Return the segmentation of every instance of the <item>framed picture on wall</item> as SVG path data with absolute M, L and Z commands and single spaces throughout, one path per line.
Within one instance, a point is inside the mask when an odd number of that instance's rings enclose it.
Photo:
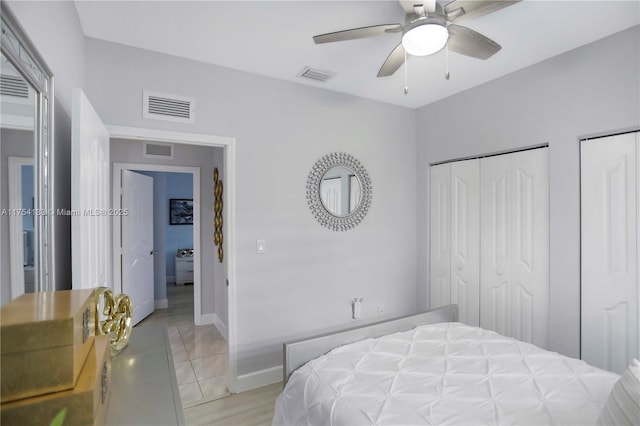
M 193 225 L 193 199 L 170 199 L 169 214 L 169 225 Z

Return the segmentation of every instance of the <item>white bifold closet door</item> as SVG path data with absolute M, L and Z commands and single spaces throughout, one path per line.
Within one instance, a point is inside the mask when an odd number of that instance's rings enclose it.
M 640 134 L 636 132 L 581 142 L 581 313 L 581 349 L 582 359 L 591 364 L 620 374 L 632 359 L 639 356 L 640 333 L 638 313 L 639 281 L 638 272 L 639 258 L 638 245 L 640 237 L 638 233 L 640 177 Z
M 479 160 L 466 160 L 432 166 L 431 171 L 431 192 L 432 196 L 431 209 L 431 280 L 430 295 L 432 307 L 442 306 L 453 303 L 459 306 L 459 320 L 466 324 L 478 326 L 480 321 L 479 312 L 480 303 L 479 296 L 479 239 L 480 235 L 479 224 Z
M 431 167 L 430 307 L 434 308 L 452 303 L 458 304 L 460 321 L 470 325 L 478 325 L 543 347 L 547 346 L 549 279 L 548 256 L 549 211 L 548 202 L 548 149 L 543 148 L 477 159 L 440 164 Z
M 549 240 L 548 149 L 544 148 L 485 158 L 481 160 L 481 283 L 481 326 L 520 340 L 532 343 L 544 348 L 548 346 L 549 272 Z

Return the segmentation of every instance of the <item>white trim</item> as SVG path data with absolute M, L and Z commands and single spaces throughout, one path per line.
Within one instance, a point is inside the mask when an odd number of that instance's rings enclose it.
M 185 173 L 192 174 L 193 178 L 193 204 L 194 208 L 193 223 L 194 273 L 194 322 L 197 326 L 201 320 L 201 273 L 200 220 L 200 167 L 175 166 L 152 164 L 126 163 L 113 163 L 113 182 L 112 186 L 113 206 L 114 209 L 121 209 L 121 192 L 117 189 L 122 187 L 122 170 L 134 170 Z M 123 293 L 121 275 L 121 262 L 117 260 L 121 257 L 121 217 L 113 217 L 113 243 L 114 287 L 118 293 Z
M 214 314 L 201 314 L 198 322 L 196 322 L 196 325 L 210 325 L 214 324 L 215 319 L 214 318 Z
M 228 315 L 227 330 L 228 359 L 227 376 L 227 386 L 230 392 L 238 393 L 237 360 L 236 298 L 236 210 L 236 143 L 235 138 L 202 134 L 188 133 L 110 125 L 106 125 L 112 139 L 118 138 L 198 145 L 223 147 L 225 152 L 224 176 L 225 181 L 224 201 L 223 205 L 225 218 L 224 223 L 224 231 L 226 247 L 225 253 L 227 269 L 226 273 L 227 281 L 231 284 L 227 288 L 227 311 Z
M 154 308 L 157 309 L 167 309 L 168 307 L 168 299 L 161 299 L 159 300 L 155 300 L 154 303 Z
M 15 214 L 9 215 L 9 253 L 10 261 L 9 266 L 11 281 L 11 300 L 25 293 L 24 282 L 24 255 L 23 237 L 22 233 L 23 229 L 23 215 Z M 34 158 L 8 156 L 8 181 L 9 209 L 15 211 L 22 209 L 22 177 L 21 170 L 22 166 L 34 165 Z
M 234 393 L 241 392 L 272 384 L 282 382 L 283 378 L 283 365 L 277 366 L 237 376 L 237 379 Z
M 143 140 L 181 144 L 194 145 L 217 146 L 226 147 L 235 145 L 235 138 L 202 134 L 167 131 L 152 129 L 128 127 L 127 126 L 105 125 L 112 138 L 119 138 L 137 140 Z
M 225 339 L 226 341 L 227 337 L 227 329 L 225 325 L 216 313 L 213 313 L 213 323 L 220 333 Z

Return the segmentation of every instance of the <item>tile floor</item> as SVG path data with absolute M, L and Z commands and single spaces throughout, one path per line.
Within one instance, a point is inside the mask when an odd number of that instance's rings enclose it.
M 171 345 L 177 379 L 182 401 L 183 407 L 188 407 L 229 395 L 226 386 L 227 354 L 227 343 L 214 325 L 195 326 L 193 319 L 193 285 L 178 286 L 167 284 L 168 308 L 157 310 L 142 322 L 158 322 L 166 324 Z
M 192 324 L 188 325 L 180 325 L 168 326 L 168 330 L 174 361 L 177 379 L 183 405 L 185 407 L 224 396 L 228 394 L 226 384 L 227 356 L 227 344 L 214 325 L 196 326 Z

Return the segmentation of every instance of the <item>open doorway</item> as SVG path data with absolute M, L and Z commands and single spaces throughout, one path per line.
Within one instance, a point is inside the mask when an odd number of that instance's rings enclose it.
M 114 182 L 119 176 L 114 174 L 110 150 L 116 140 L 125 141 L 129 155 L 118 161 L 157 164 L 185 164 L 179 155 L 163 161 L 140 161 L 143 154 L 134 142 L 173 145 L 177 147 L 194 147 L 215 148 L 221 151 L 219 175 L 224 182 L 223 208 L 224 262 L 217 265 L 213 247 L 208 255 L 202 251 L 202 257 L 213 260 L 206 265 L 215 265 L 222 278 L 215 281 L 222 283 L 220 296 L 214 288 L 202 288 L 201 304 L 195 306 L 194 312 L 200 311 L 200 315 L 194 315 L 196 321 L 220 324 L 225 331 L 228 348 L 227 385 L 231 393 L 239 391 L 237 362 L 236 325 L 236 269 L 235 264 L 236 242 L 236 214 L 235 210 L 236 190 L 236 158 L 235 138 L 226 136 L 104 124 L 81 89 L 73 89 L 73 95 L 71 161 L 72 171 L 71 206 L 73 211 L 93 210 L 108 211 L 118 204 L 113 189 L 119 187 Z M 112 276 L 120 254 L 118 221 L 105 215 L 87 220 L 82 216 L 73 216 L 71 222 L 72 250 L 72 285 L 74 289 L 88 288 L 96 283 L 104 283 L 116 292 L 121 291 L 120 278 Z M 209 209 L 211 220 L 203 220 L 203 224 L 211 224 L 210 231 L 203 230 L 202 235 L 212 242 L 214 229 L 213 218 L 213 209 Z M 211 182 L 211 191 L 202 189 L 201 194 L 211 194 L 211 205 L 213 205 L 213 177 L 202 172 L 201 181 Z M 208 275 L 195 265 L 194 282 L 201 275 Z M 198 243 L 196 234 L 195 248 Z
M 154 248 L 157 252 L 154 272 L 155 312 L 143 322 L 163 322 L 167 327 L 182 401 L 184 407 L 227 395 L 228 355 L 226 301 L 227 263 L 218 261 L 217 248 L 213 243 L 214 219 L 214 168 L 224 177 L 224 148 L 184 145 L 173 147 L 173 158 L 160 159 L 141 156 L 148 141 L 117 139 L 112 138 L 110 151 L 113 164 L 113 208 L 121 209 L 121 188 L 123 171 L 128 170 L 143 174 L 154 180 L 154 215 Z M 123 269 L 118 269 L 118 249 L 114 249 L 114 267 L 115 289 L 124 288 Z M 121 247 L 125 238 L 123 228 L 114 221 L 114 247 Z M 187 206 L 190 213 L 171 219 L 171 202 L 181 213 Z M 179 266 L 188 262 L 191 275 L 186 278 L 180 276 Z M 131 162 L 119 162 L 125 159 Z M 188 164 L 179 166 L 173 164 Z

